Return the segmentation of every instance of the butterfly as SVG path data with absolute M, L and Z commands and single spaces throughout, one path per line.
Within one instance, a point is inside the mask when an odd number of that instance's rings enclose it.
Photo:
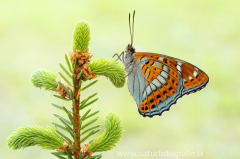
M 171 106 L 177 102 L 177 100 L 185 95 L 199 91 L 207 85 L 209 81 L 209 78 L 207 74 L 197 67 L 185 61 L 172 57 L 161 54 L 145 52 L 136 52 L 132 45 L 133 39 L 134 29 L 131 33 L 130 16 L 129 12 L 129 24 L 131 39 L 131 44 L 127 45 L 125 52 L 123 51 L 119 56 L 117 53 L 112 57 L 117 56 L 117 60 L 119 60 L 125 65 L 125 70 L 128 74 L 128 88 L 130 92 L 136 103 L 139 112 L 142 116 L 147 117 L 145 116 L 152 117 L 158 115 L 160 116 L 163 112 L 169 110 Z M 135 10 L 133 14 L 133 19 L 132 28 L 134 28 L 134 22 Z

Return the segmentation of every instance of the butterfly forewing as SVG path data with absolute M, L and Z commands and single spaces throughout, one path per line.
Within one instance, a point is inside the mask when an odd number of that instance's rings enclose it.
M 165 55 L 150 53 L 138 52 L 134 54 L 135 56 L 134 60 L 137 64 L 137 67 L 132 74 L 130 78 L 135 78 L 135 83 L 129 85 L 135 86 L 135 89 L 130 90 L 137 104 L 140 114 L 144 116 L 149 116 L 160 115 L 171 107 L 171 105 L 175 104 L 178 99 L 184 95 L 190 93 L 195 92 L 205 87 L 209 80 L 208 76 L 201 70 L 195 66 L 182 60 L 171 57 Z M 136 82 L 136 77 L 139 81 L 140 78 L 140 81 Z

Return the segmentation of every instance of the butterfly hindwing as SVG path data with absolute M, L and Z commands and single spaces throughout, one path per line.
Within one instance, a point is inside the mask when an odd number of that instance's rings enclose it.
M 175 103 L 182 95 L 182 91 L 184 87 L 182 85 L 182 78 L 180 78 L 180 73 L 179 73 L 170 67 L 167 66 L 149 57 L 145 58 L 141 57 L 138 62 L 139 62 L 138 66 L 144 78 L 147 83 L 147 85 L 142 93 L 142 101 L 139 106 L 140 107 L 140 111 L 146 116 L 148 116 L 161 115 L 163 111 L 165 111 L 169 109 L 171 105 Z
M 132 94 L 137 104 L 139 111 L 140 115 L 151 117 L 155 115 L 160 115 L 171 107 L 171 105 L 175 104 L 178 99 L 184 95 L 190 93 L 195 92 L 205 87 L 209 80 L 208 76 L 204 72 L 198 68 L 184 61 L 164 55 L 149 53 L 142 53 L 136 52 L 134 60 L 137 64 L 132 76 L 141 80 L 137 82 L 135 78 L 135 83 L 130 84 L 135 86 L 136 91 L 139 90 L 138 95 L 135 93 Z M 132 81 L 130 78 L 129 83 Z
M 143 76 L 142 77 L 141 71 L 137 66 L 134 70 L 133 68 L 133 72 L 130 73 L 128 77 L 128 88 L 136 103 L 140 114 L 143 115 L 145 114 L 140 111 L 140 107 L 139 107 L 141 103 L 142 99 L 142 93 L 147 85 L 147 83 Z

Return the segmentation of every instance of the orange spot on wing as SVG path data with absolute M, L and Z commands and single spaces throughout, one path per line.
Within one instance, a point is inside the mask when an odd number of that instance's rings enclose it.
M 194 76 L 194 71 L 196 71 L 195 67 L 189 64 L 185 63 L 183 63 L 182 66 L 182 74 L 184 75 L 183 78 L 187 81 L 186 83 L 191 83 L 190 85 L 192 86 L 190 87 L 195 87 L 199 85 L 198 81 L 197 80 Z M 192 79 L 191 81 L 189 78 L 190 76 Z M 189 84 L 186 85 L 189 87 Z
M 157 91 L 154 92 L 145 99 L 140 105 L 140 111 L 143 113 L 149 112 L 148 111 L 153 109 L 157 106 L 159 102 L 157 102 L 158 100 L 156 102 L 155 98 L 156 99 L 157 92 L 156 94 Z
M 190 80 L 186 79 L 185 79 L 183 83 L 185 88 L 189 89 L 193 87 L 192 86 L 190 82 Z
M 145 74 L 147 69 L 148 69 L 148 66 L 144 65 L 141 70 L 142 74 L 144 75 Z
M 165 100 L 165 99 L 171 95 L 174 95 L 172 94 L 176 93 L 176 89 L 169 83 L 168 84 L 155 91 L 146 98 L 140 105 L 140 111 L 143 113 L 145 113 L 155 108 L 160 102 Z M 177 82 L 177 80 L 174 81 Z
M 199 70 L 199 75 L 204 82 L 208 82 L 209 80 L 209 78 L 203 71 Z

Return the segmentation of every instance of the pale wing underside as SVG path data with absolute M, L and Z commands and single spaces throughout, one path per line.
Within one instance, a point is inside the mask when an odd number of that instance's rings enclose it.
M 148 53 L 135 53 L 136 58 L 134 59 L 135 63 L 132 73 L 129 74 L 128 79 L 128 84 L 129 90 L 131 94 L 136 102 L 138 110 L 141 115 L 151 117 L 157 115 L 161 115 L 164 111 L 168 110 L 180 98 L 184 95 L 194 92 L 203 88 L 208 83 L 209 79 L 207 75 L 203 71 L 192 65 L 188 63 L 181 60 L 170 57 L 164 55 Z

